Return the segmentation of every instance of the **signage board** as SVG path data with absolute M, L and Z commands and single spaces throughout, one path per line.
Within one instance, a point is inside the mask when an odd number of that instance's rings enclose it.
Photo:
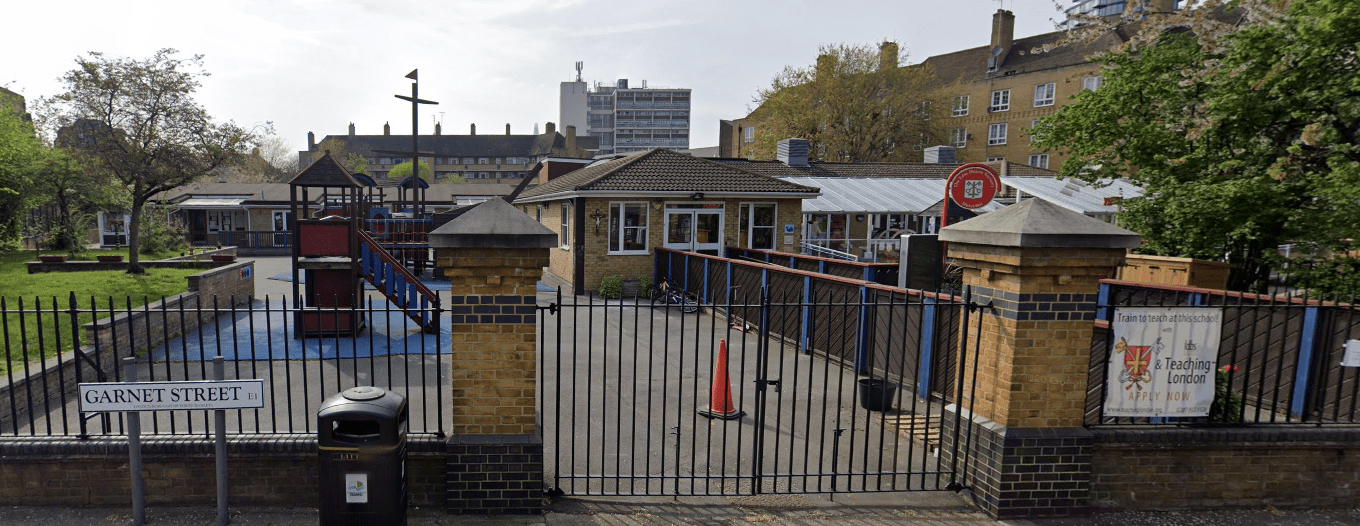
M 158 382 L 86 383 L 79 384 L 80 412 L 156 411 L 169 410 L 214 410 L 260 408 L 264 407 L 264 382 L 259 379 L 243 380 Z
M 1218 355 L 1222 326 L 1222 313 L 1220 309 L 1184 307 L 1117 307 L 1112 322 L 1112 347 L 1108 361 L 1104 415 L 1112 417 L 1184 417 L 1207 416 L 1214 397 Z
M 960 206 L 970 210 L 974 210 L 987 205 L 993 200 L 999 191 L 1001 186 L 998 175 L 990 166 L 979 163 L 970 163 L 961 166 L 954 170 L 947 179 L 946 190 L 947 196 Z

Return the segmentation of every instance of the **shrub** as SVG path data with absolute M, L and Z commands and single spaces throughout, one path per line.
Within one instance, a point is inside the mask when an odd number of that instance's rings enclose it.
M 143 217 L 139 251 L 142 254 L 171 253 L 180 251 L 186 248 L 188 244 L 186 240 L 187 230 L 180 220 L 160 219 L 153 214 L 148 214 Z
M 645 298 L 649 295 L 651 284 L 651 278 L 648 276 L 641 276 L 637 278 L 639 296 Z
M 1239 367 L 1232 365 L 1226 365 L 1216 370 L 1215 389 L 1215 395 L 1209 411 L 1209 418 L 1211 422 L 1232 423 L 1240 422 L 1243 405 L 1243 399 L 1242 395 L 1231 390 L 1231 374 L 1237 372 Z
M 617 299 L 621 297 L 623 285 L 623 281 L 621 276 L 606 276 L 602 278 L 600 289 L 601 296 L 606 299 Z

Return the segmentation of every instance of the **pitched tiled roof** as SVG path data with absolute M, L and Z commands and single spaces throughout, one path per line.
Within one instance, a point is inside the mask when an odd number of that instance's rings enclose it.
M 655 148 L 620 158 L 592 165 L 570 173 L 521 193 L 521 200 L 568 192 L 688 192 L 816 194 L 818 189 L 795 184 L 772 177 L 751 172 L 736 167 L 659 148 Z
M 962 163 L 941 164 L 931 163 L 845 163 L 811 162 L 805 167 L 789 166 L 779 161 L 755 161 L 744 159 L 723 159 L 714 159 L 714 161 L 755 173 L 776 177 L 842 177 L 865 178 L 875 177 L 894 178 L 927 178 L 944 179 Z M 1005 175 L 1014 176 L 1055 176 L 1056 172 L 1009 162 L 1005 169 Z M 1002 161 L 992 161 L 985 163 L 1002 174 Z

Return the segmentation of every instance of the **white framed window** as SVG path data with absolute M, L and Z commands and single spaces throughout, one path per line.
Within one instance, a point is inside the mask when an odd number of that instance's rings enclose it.
M 967 134 L 966 128 L 958 128 L 950 131 L 950 144 L 953 144 L 957 148 L 966 148 Z
M 485 165 L 486 164 L 490 164 L 490 159 L 488 158 L 479 158 L 481 157 L 477 158 L 477 164 Z
M 563 250 L 571 250 L 570 242 L 571 220 L 571 203 L 568 201 L 563 201 L 561 205 L 561 230 L 559 235 L 560 241 L 560 245 Z
M 1088 76 L 1083 78 L 1082 85 L 1082 89 L 1093 91 L 1097 90 L 1103 86 L 1103 76 Z
M 1003 145 L 1007 143 L 1008 123 L 997 123 L 989 125 L 988 141 L 988 145 Z
M 956 117 L 964 116 L 968 115 L 969 107 L 969 95 L 962 95 L 953 97 L 953 103 L 951 116 Z
M 991 95 L 991 104 L 988 111 L 995 112 L 1009 111 L 1010 103 L 1010 89 L 1004 89 L 1002 90 L 994 90 Z
M 1040 130 L 1041 122 L 1037 119 L 1032 120 L 1028 139 L 1030 143 L 1033 143 L 1035 138 L 1038 134 Z
M 648 254 L 648 229 L 649 213 L 647 203 L 643 202 L 610 202 L 608 254 Z
M 1029 156 L 1029 165 L 1036 168 L 1048 169 L 1049 154 L 1034 154 Z
M 777 205 L 773 203 L 741 203 L 739 209 L 739 245 L 750 249 L 763 250 L 775 250 L 775 244 L 777 213 Z
M 754 142 L 754 127 L 749 127 L 749 126 L 744 129 L 744 143 L 750 143 Z
M 1054 104 L 1055 100 L 1055 83 L 1040 84 L 1035 86 L 1033 106 L 1038 107 L 1050 106 Z
M 986 162 L 994 162 L 1005 161 L 1004 157 L 988 157 L 987 159 L 986 157 Z

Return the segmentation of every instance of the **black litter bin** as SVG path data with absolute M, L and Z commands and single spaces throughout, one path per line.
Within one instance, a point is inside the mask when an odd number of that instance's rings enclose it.
M 408 409 L 404 396 L 380 388 L 359 386 L 344 391 L 325 399 L 318 413 L 320 523 L 326 525 L 406 525 L 409 498 L 405 470 L 406 438 Z
M 876 411 L 886 411 L 891 409 L 897 386 L 882 379 L 869 378 L 859 380 L 859 395 L 861 407 L 867 410 Z

